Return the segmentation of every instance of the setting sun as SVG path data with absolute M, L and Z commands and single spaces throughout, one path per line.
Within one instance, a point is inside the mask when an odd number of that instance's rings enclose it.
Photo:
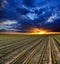
M 34 33 L 37 34 L 47 34 L 48 31 L 46 30 L 36 28 L 35 30 L 34 28 Z
M 46 34 L 46 32 L 42 31 L 41 31 L 37 34 Z
M 31 31 L 33 34 L 47 34 L 48 30 L 46 30 L 39 28 L 41 29 L 37 28 L 32 28 Z

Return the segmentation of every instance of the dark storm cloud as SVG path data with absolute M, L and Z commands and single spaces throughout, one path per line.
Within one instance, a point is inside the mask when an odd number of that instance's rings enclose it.
M 23 0 L 24 5 L 26 5 L 28 7 L 34 7 L 34 0 Z
M 5 30 L 6 26 L 9 26 L 10 27 L 10 26 L 12 26 L 12 28 L 7 28 L 10 29 L 11 31 L 14 30 L 14 31 L 22 31 L 22 32 L 29 31 L 30 28 L 38 27 L 39 28 L 49 29 L 54 31 L 59 31 L 58 29 L 60 28 L 60 25 L 59 25 L 60 24 L 60 0 L 57 0 L 57 1 L 56 0 L 0 0 L 0 29 L 4 28 Z M 17 22 L 16 24 L 13 24 L 13 27 L 11 23 L 10 26 L 8 24 L 4 25 L 4 27 L 3 27 L 3 25 L 1 25 L 4 22 L 10 21 L 11 22 L 14 21 L 14 22 Z M 55 26 L 56 28 L 54 28 Z M 5 28 L 4 27 L 5 27 Z
M 24 8 L 19 8 L 19 6 L 16 10 L 16 12 L 22 15 L 24 15 L 30 12 L 30 11 Z

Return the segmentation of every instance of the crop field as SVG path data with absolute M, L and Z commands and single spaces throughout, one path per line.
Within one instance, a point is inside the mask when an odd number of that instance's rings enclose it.
M 0 64 L 60 64 L 60 35 L 0 35 Z

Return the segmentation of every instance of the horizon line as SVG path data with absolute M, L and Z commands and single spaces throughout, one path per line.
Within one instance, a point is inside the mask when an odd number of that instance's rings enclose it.
M 30 35 L 28 34 L 33 35 L 35 35 L 33 34 L 40 35 L 37 33 L 31 33 L 27 32 L 23 33 L 21 32 L 0 32 L 0 34 L 21 34 L 25 35 L 23 34 Z M 48 33 L 44 33 L 47 34 L 60 34 L 60 32 L 46 32 Z

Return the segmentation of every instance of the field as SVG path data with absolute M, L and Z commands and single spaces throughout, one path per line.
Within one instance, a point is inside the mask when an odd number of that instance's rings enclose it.
M 60 35 L 0 35 L 0 64 L 60 64 Z

